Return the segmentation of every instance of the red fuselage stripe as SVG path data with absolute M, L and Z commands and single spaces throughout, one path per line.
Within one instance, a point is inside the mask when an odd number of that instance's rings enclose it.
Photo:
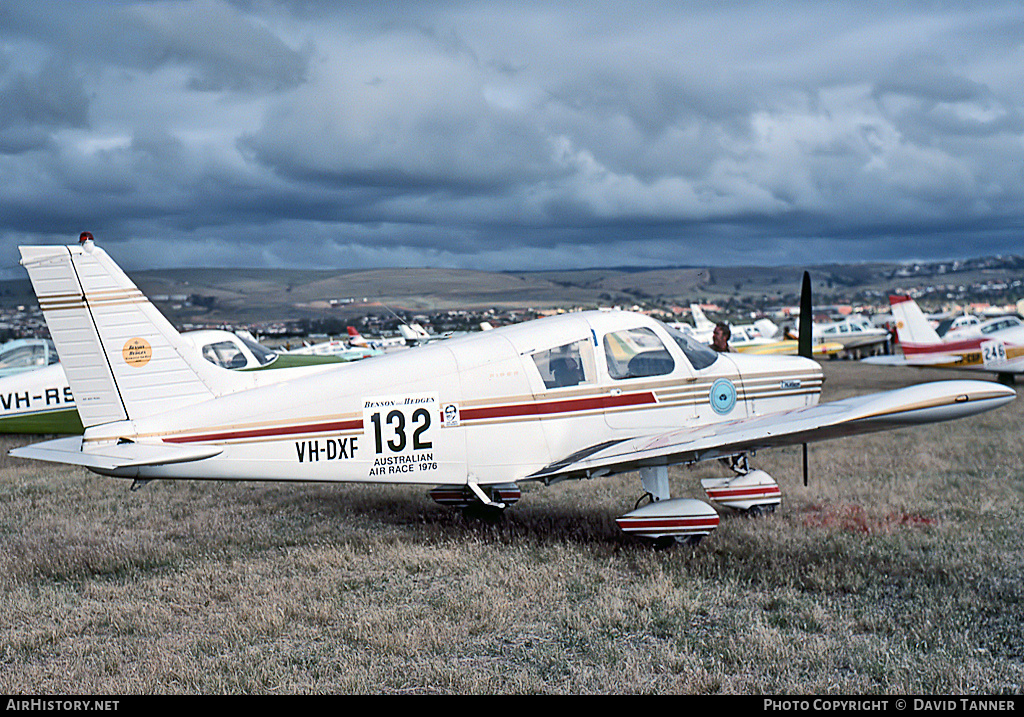
M 466 421 L 579 412 L 631 406 L 648 405 L 658 403 L 652 392 L 625 394 L 501 406 L 463 409 L 460 418 Z M 268 438 L 310 433 L 319 433 L 333 431 L 360 430 L 364 427 L 362 419 L 232 431 L 224 431 L 201 434 L 166 437 L 162 440 L 167 443 L 186 443 L 235 440 L 253 438 Z
M 709 489 L 706 494 L 713 499 L 720 498 L 735 498 L 760 495 L 762 496 L 781 495 L 781 490 L 778 486 L 772 487 L 766 486 L 761 487 L 742 489 Z
M 652 392 L 633 394 L 622 394 L 615 396 L 606 396 L 501 406 L 463 409 L 460 417 L 465 420 L 479 420 L 499 418 L 508 418 L 533 415 L 544 415 L 653 404 L 657 402 Z
M 195 435 L 166 437 L 162 440 L 167 443 L 183 443 L 234 440 L 239 439 L 265 437 L 284 436 L 298 434 L 351 430 L 361 430 L 363 426 L 363 420 L 349 420 L 347 421 L 340 421 L 246 430 L 242 431 L 228 431 Z
M 709 518 L 620 518 L 615 521 L 624 530 L 631 528 L 641 528 L 645 529 L 664 528 L 699 527 L 716 527 L 719 523 L 718 516 Z
M 973 350 L 980 350 L 982 342 L 989 339 L 976 338 L 976 339 L 967 340 L 937 344 L 915 344 L 905 343 L 901 344 L 903 350 L 905 354 L 924 354 L 935 353 L 939 354 L 959 352 Z

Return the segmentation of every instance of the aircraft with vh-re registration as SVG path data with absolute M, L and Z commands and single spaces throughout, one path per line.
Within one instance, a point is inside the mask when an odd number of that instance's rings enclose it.
M 12 342 L 11 352 L 27 346 L 32 348 L 37 356 L 45 356 L 50 363 L 7 375 L 0 375 L 0 434 L 81 434 L 83 430 L 69 381 L 50 339 L 25 339 Z M 285 372 L 266 377 L 282 380 L 345 360 L 334 356 L 297 355 L 275 352 L 247 336 L 218 329 L 205 329 L 185 332 L 180 335 L 197 355 L 218 366 L 237 371 L 261 371 L 271 369 Z
M 716 459 L 728 461 L 735 475 L 703 481 L 710 500 L 726 509 L 769 511 L 781 502 L 781 489 L 765 471 L 748 469 L 752 451 L 968 416 L 1004 405 L 1016 396 L 1012 389 L 990 381 L 945 381 L 819 404 L 823 373 L 816 362 L 800 356 L 752 356 L 718 353 L 645 315 L 611 309 L 571 313 L 470 334 L 272 384 L 260 384 L 261 373 L 231 372 L 201 360 L 183 346 L 181 336 L 94 241 L 87 237 L 76 246 L 21 246 L 21 255 L 74 390 L 85 434 L 13 449 L 10 455 L 82 466 L 100 474 L 134 480 L 133 487 L 157 479 L 202 479 L 384 483 L 432 486 L 431 494 L 439 503 L 499 511 L 520 499 L 519 482 L 536 480 L 545 484 L 636 471 L 649 502 L 617 519 L 623 531 L 661 542 L 695 542 L 718 527 L 719 513 L 704 500 L 672 498 L 667 466 Z

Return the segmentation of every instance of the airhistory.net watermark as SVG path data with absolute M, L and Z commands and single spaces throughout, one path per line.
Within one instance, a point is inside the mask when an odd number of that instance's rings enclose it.
M 5 710 L 10 711 L 117 711 L 119 706 L 119 700 L 73 700 L 33 698 L 25 699 L 10 698 L 6 701 Z

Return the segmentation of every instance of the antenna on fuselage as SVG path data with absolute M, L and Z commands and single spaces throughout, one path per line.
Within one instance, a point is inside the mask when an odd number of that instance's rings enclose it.
M 813 330 L 811 284 L 809 272 L 805 271 L 803 275 L 800 302 L 800 315 L 798 337 L 798 355 L 805 358 L 812 358 L 812 336 Z M 808 444 L 802 444 L 803 452 L 803 475 L 805 488 L 808 484 Z

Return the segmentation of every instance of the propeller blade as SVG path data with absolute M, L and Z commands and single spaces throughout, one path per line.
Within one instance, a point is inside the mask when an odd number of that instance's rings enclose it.
M 813 330 L 811 285 L 809 272 L 805 271 L 803 275 L 800 303 L 800 320 L 798 338 L 798 355 L 807 358 L 812 358 L 812 336 Z
M 812 358 L 812 340 L 813 328 L 811 286 L 809 272 L 805 271 L 803 275 L 800 302 L 800 319 L 798 339 L 798 355 L 807 358 Z M 808 484 L 808 447 L 806 442 L 803 446 L 803 476 L 805 488 Z
M 804 486 L 807 487 L 808 485 L 808 444 L 802 444 L 803 452 L 803 474 Z

